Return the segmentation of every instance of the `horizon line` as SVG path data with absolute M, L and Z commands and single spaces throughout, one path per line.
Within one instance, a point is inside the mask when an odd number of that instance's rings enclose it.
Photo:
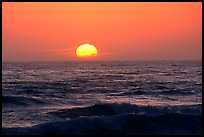
M 2 63 L 7 62 L 98 62 L 103 61 L 101 62 L 106 61 L 108 62 L 109 61 L 202 61 L 202 59 L 151 59 L 153 60 L 149 59 L 134 60 L 130 60 L 126 59 L 128 60 L 14 60 L 2 61 Z

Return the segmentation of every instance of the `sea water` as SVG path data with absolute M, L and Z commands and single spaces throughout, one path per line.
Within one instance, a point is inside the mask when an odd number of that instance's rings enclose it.
M 63 62 L 2 62 L 2 120 L 3 134 L 202 134 L 202 61 L 67 61 Z

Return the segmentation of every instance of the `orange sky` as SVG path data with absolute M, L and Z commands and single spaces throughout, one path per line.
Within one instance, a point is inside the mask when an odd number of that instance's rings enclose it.
M 146 2 L 142 3 L 138 2 L 73 2 L 56 2 L 50 3 L 36 2 L 32 3 L 20 2 L 3 2 L 2 5 L 2 41 L 2 53 L 3 61 L 62 61 L 77 60 L 75 54 L 75 50 L 79 45 L 87 43 L 94 45 L 97 47 L 100 53 L 94 60 L 168 60 L 202 60 L 202 2 L 156 2 L 150 3 Z

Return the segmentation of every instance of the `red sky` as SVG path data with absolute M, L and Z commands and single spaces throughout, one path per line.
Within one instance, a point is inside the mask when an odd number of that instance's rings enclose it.
M 56 2 L 50 3 L 36 2 L 32 3 L 20 2 L 3 2 L 2 5 L 2 41 L 2 53 L 3 61 L 62 61 L 77 60 L 75 54 L 75 50 L 79 45 L 87 43 L 94 45 L 97 47 L 100 53 L 94 60 L 195 60 L 202 60 L 202 2 L 156 2 L 150 3 L 146 2 L 142 3 L 138 2 L 85 2 Z

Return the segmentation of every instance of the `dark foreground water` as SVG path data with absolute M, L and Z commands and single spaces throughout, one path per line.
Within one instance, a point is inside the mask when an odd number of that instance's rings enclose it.
M 3 134 L 202 134 L 202 61 L 132 61 L 118 62 L 114 62 L 4 62 L 2 68 L 2 91 L 3 95 L 2 110 L 2 118 Z

